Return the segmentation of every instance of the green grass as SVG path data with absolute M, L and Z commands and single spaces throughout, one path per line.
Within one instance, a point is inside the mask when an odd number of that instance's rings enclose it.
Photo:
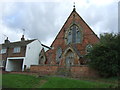
M 2 85 L 2 74 L 0 74 L 0 88 Z
M 106 88 L 110 86 L 113 86 L 113 84 L 110 84 L 101 82 L 97 82 L 84 80 L 77 80 L 68 78 L 54 77 L 50 77 L 48 81 L 49 82 L 46 82 L 43 86 L 42 84 L 41 88 L 62 88 L 60 87 L 65 88 Z
M 2 86 L 5 88 L 106 88 L 110 86 L 115 86 L 116 84 L 107 83 L 103 82 L 94 81 L 84 80 L 79 80 L 67 78 L 61 77 L 38 77 L 31 75 L 15 74 L 3 74 L 2 77 L 3 75 L 2 79 L 3 77 L 2 81 L 3 80 Z
M 40 78 L 36 78 L 35 76 L 29 75 L 15 74 L 6 74 L 2 75 L 2 87 L 7 88 L 34 88 L 35 85 L 40 82 Z

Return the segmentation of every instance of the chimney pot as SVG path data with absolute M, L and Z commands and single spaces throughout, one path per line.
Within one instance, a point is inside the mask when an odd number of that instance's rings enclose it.
M 25 41 L 24 35 L 22 35 L 21 41 Z
M 6 45 L 6 43 L 10 43 L 10 41 L 8 40 L 8 36 L 4 42 Z

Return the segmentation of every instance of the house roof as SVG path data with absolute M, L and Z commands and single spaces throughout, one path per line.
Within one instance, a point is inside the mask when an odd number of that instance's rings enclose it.
M 21 46 L 25 46 L 30 43 L 34 41 L 35 40 L 37 39 L 34 39 L 30 40 L 20 41 L 7 43 L 0 44 L 1 45 L 3 46 L 1 47 L 14 47 Z

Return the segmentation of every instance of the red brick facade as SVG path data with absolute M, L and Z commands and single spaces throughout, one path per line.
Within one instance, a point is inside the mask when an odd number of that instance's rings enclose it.
M 46 52 L 45 55 L 43 53 L 43 57 L 47 57 L 44 60 L 45 62 L 46 63 L 41 63 L 44 65 L 35 66 L 31 66 L 31 71 L 35 71 L 40 73 L 49 74 L 53 74 L 57 73 L 60 74 L 68 72 L 69 75 L 75 77 L 80 77 L 85 76 L 83 77 L 93 76 L 93 77 L 97 75 L 96 72 L 85 65 L 87 61 L 84 57 L 88 52 L 87 51 L 87 46 L 91 46 L 99 42 L 99 38 L 97 36 L 86 23 L 79 15 L 75 10 L 75 7 L 72 12 L 63 26 L 53 42 L 51 46 L 51 49 Z M 78 39 L 77 35 L 80 35 Z M 40 55 L 41 58 L 42 54 L 42 52 Z M 68 37 L 68 35 L 70 36 L 71 34 L 71 37 Z M 71 41 L 69 44 L 68 41 Z M 79 40 L 78 42 L 76 41 Z M 42 60 L 43 60 L 43 59 L 39 59 Z M 72 30 L 71 28 L 72 26 Z M 78 26 L 78 30 L 77 28 Z M 78 34 L 79 33 L 81 34 Z M 75 35 L 77 36 L 74 36 Z
M 74 9 L 72 12 L 65 23 L 60 31 L 53 42 L 51 46 L 53 48 L 51 49 L 50 50 L 46 52 L 47 60 L 47 64 L 56 64 L 56 56 L 57 48 L 60 47 L 61 47 L 62 51 L 62 54 L 61 59 L 59 65 L 65 65 L 65 57 L 66 59 L 65 55 L 67 52 L 65 51 L 69 48 L 74 54 L 75 52 L 74 59 L 74 64 L 81 64 L 79 63 L 83 64 L 84 62 L 84 58 L 76 58 L 79 57 L 77 52 L 79 52 L 81 56 L 82 57 L 86 55 L 87 54 L 86 50 L 86 46 L 90 44 L 91 45 L 95 44 L 95 43 L 99 42 L 99 38 L 97 36 L 85 22 Z M 73 23 L 73 20 L 75 24 L 81 27 L 82 39 L 83 40 L 79 43 L 74 43 L 67 45 L 65 41 L 65 34 L 66 32 Z M 76 51 L 74 49 L 75 47 Z
M 21 48 L 20 53 L 14 53 L 13 51 L 14 47 L 8 48 L 7 49 L 6 53 L 2 54 L 0 54 L 0 57 L 2 57 L 2 60 L 7 60 L 8 57 L 24 57 L 25 55 L 26 50 L 26 46 L 21 46 L 23 47 L 19 47 Z

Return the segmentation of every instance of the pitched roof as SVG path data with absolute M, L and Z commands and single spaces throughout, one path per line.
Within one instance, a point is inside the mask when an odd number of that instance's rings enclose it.
M 37 39 L 33 39 L 31 40 L 27 40 L 23 41 L 13 42 L 1 44 L 0 45 L 2 45 L 2 47 L 14 47 L 21 46 L 25 46 L 30 43 L 34 41 L 35 40 Z
M 52 47 L 53 43 L 54 43 L 58 36 L 65 26 L 70 18 L 73 14 L 74 12 L 84 23 L 93 33 L 93 35 L 94 33 L 99 40 L 99 38 L 93 31 L 90 27 L 83 19 L 77 12 L 74 7 L 73 10 L 69 16 L 60 30 L 52 43 L 50 47 Z

